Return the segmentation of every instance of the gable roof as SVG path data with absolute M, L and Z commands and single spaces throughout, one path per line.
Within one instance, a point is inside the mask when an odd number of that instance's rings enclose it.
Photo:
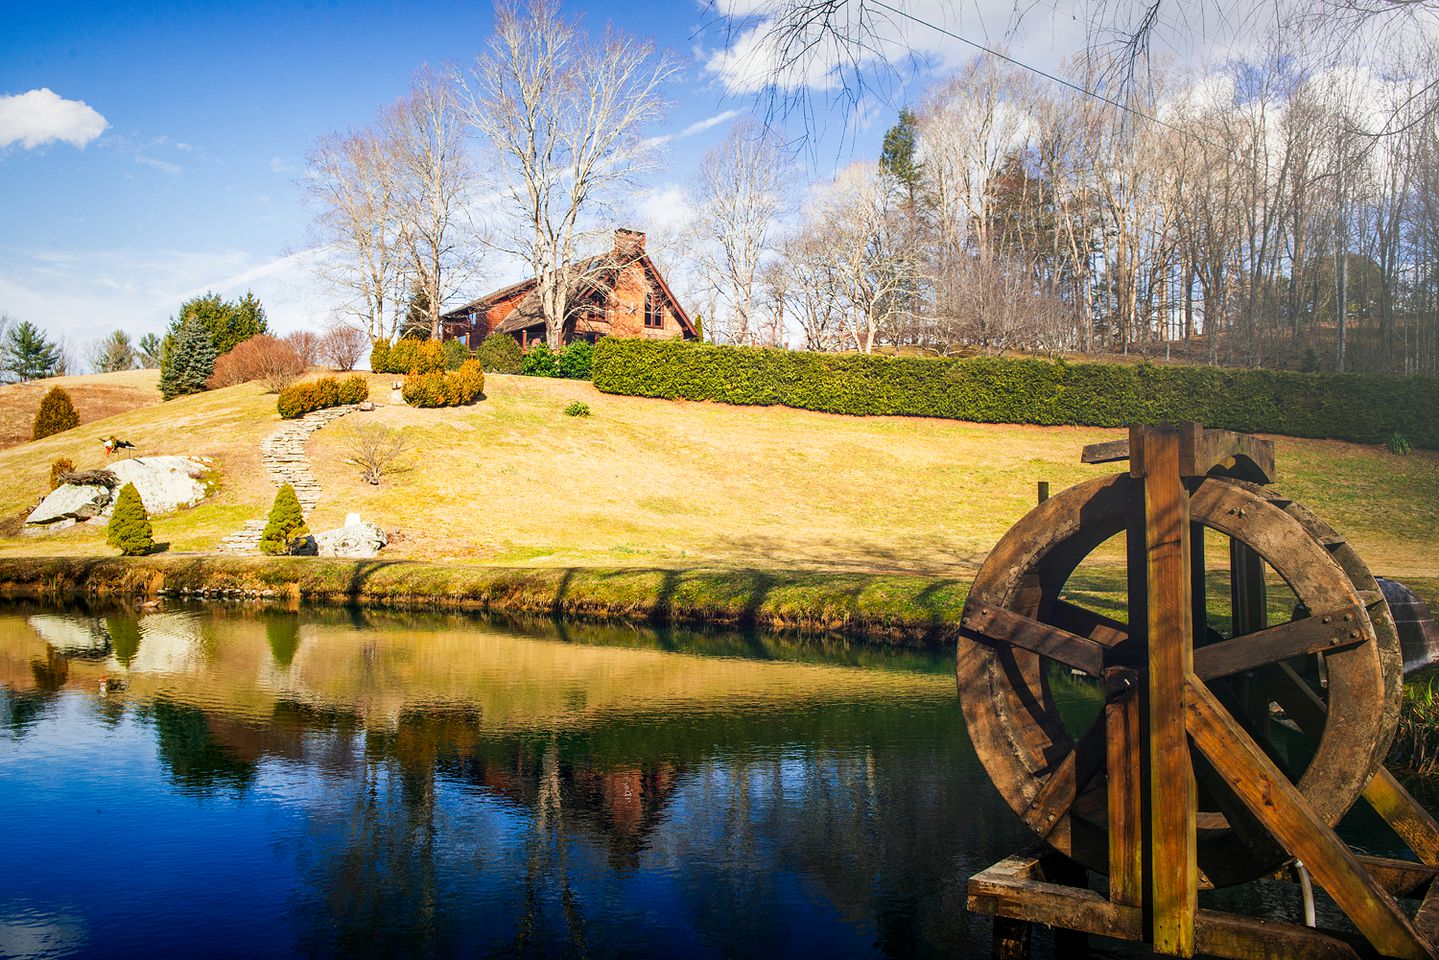
M 571 275 L 572 295 L 587 285 L 613 291 L 619 269 L 632 263 L 640 263 L 666 299 L 683 329 L 691 335 L 697 335 L 693 323 L 647 252 L 642 252 L 620 264 L 612 252 L 589 257 L 566 265 L 565 271 Z M 470 312 L 483 313 L 498 304 L 518 297 L 522 298 L 513 311 L 496 327 L 494 332 L 514 333 L 544 321 L 535 288 L 537 281 L 535 277 L 530 277 L 494 291 L 464 305 L 442 314 L 441 320 L 465 319 Z

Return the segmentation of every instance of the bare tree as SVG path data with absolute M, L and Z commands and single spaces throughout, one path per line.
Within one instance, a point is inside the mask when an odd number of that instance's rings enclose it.
M 589 37 L 576 21 L 562 18 L 556 0 L 531 0 L 523 6 L 504 0 L 497 7 L 494 35 L 465 78 L 468 117 L 494 153 L 494 165 L 503 181 L 502 202 L 514 226 L 511 251 L 527 259 L 534 273 L 551 347 L 562 346 L 574 278 L 568 276 L 582 246 L 593 236 L 594 216 L 613 200 L 615 192 L 657 161 L 658 144 L 639 136 L 643 127 L 658 120 L 666 107 L 660 92 L 677 68 L 667 55 L 657 55 L 652 44 L 609 28 L 602 37 Z
M 424 68 L 416 74 L 410 93 L 386 112 L 383 121 L 395 177 L 399 241 L 406 257 L 406 272 L 412 289 L 424 296 L 417 298 L 428 309 L 431 338 L 440 338 L 440 317 L 443 307 L 467 277 L 479 248 L 463 236 L 471 223 L 467 205 L 472 201 L 476 174 L 468 146 L 456 80 Z
M 299 183 L 306 202 L 315 209 L 313 228 L 321 253 L 314 261 L 319 278 L 340 297 L 340 310 L 361 323 L 371 339 L 392 336 L 397 322 L 404 254 L 398 239 L 400 201 L 390 142 L 377 130 L 322 137 L 312 148 L 307 163 L 307 174 Z
M 322 362 L 336 370 L 345 371 L 353 370 L 370 346 L 370 342 L 363 331 L 353 325 L 342 322 L 333 322 L 319 339 L 317 346 L 317 356 Z
M 318 353 L 321 336 L 311 330 L 299 330 L 291 333 L 282 338 L 287 345 L 292 349 L 305 369 L 315 365 L 319 357 Z
M 773 132 L 753 122 L 736 124 L 722 142 L 703 156 L 693 189 L 698 213 L 691 225 L 689 244 L 700 269 L 704 271 L 723 304 L 723 313 L 709 316 L 709 328 L 716 339 L 741 344 L 753 342 L 756 331 L 757 286 L 763 261 L 773 252 L 778 225 L 788 206 L 790 163 Z M 771 306 L 782 306 L 783 298 L 770 298 Z
M 409 448 L 406 438 L 401 430 L 376 424 L 365 424 L 346 428 L 343 434 L 344 448 L 349 455 L 350 461 L 360 467 L 362 481 L 378 486 L 385 476 L 394 474 L 402 469 L 402 459 Z

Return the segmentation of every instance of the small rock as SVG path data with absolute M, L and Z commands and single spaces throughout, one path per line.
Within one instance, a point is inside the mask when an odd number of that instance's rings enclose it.
M 358 410 L 364 412 L 369 412 L 374 410 L 376 405 L 371 401 L 367 400 L 361 402 L 358 406 Z

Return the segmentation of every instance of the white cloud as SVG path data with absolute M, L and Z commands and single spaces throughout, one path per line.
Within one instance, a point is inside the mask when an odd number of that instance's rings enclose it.
M 154 168 L 171 175 L 178 175 L 181 171 L 181 167 L 175 164 L 166 161 L 136 153 L 134 157 L 135 162 L 144 165 Z
M 26 149 L 32 149 L 56 141 L 82 147 L 101 135 L 110 124 L 101 114 L 82 101 L 64 99 L 46 87 L 15 95 L 0 96 L 0 149 L 19 142 Z
M 273 156 L 269 162 L 269 167 L 272 173 L 283 175 L 299 172 L 300 168 L 298 164 L 291 160 L 280 156 Z
M 649 190 L 638 197 L 634 203 L 635 216 L 647 232 L 663 234 L 676 231 L 689 223 L 694 215 L 689 199 L 682 188 L 673 184 L 668 184 L 663 187 Z
M 740 115 L 741 111 L 737 109 L 729 109 L 710 117 L 692 123 L 686 127 L 678 134 L 678 138 L 686 138 L 706 131 L 724 123 Z

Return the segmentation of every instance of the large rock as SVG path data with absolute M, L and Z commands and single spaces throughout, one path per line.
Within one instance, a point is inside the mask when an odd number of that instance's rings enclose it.
M 374 557 L 387 543 L 387 537 L 383 529 L 373 523 L 358 520 L 343 527 L 314 534 L 313 539 L 319 556 L 362 558 Z
M 126 483 L 134 484 L 148 513 L 154 515 L 167 513 L 199 503 L 211 492 L 203 480 L 210 471 L 209 463 L 198 458 L 175 456 L 155 456 L 122 460 L 108 465 L 107 469 L 118 478 L 117 490 Z
M 64 484 L 51 492 L 26 519 L 27 524 L 50 525 L 66 521 L 66 525 L 100 516 L 110 507 L 113 492 L 105 486 L 94 484 Z
M 102 471 L 113 476 L 113 489 L 104 484 L 92 483 L 64 484 L 49 494 L 27 518 L 26 523 L 46 527 L 64 526 L 97 518 L 108 518 L 113 512 L 113 498 L 124 483 L 133 483 L 148 513 L 152 515 L 164 514 L 199 503 L 211 492 L 205 481 L 211 469 L 208 461 L 200 458 L 176 456 L 156 456 L 121 460 L 110 464 Z

